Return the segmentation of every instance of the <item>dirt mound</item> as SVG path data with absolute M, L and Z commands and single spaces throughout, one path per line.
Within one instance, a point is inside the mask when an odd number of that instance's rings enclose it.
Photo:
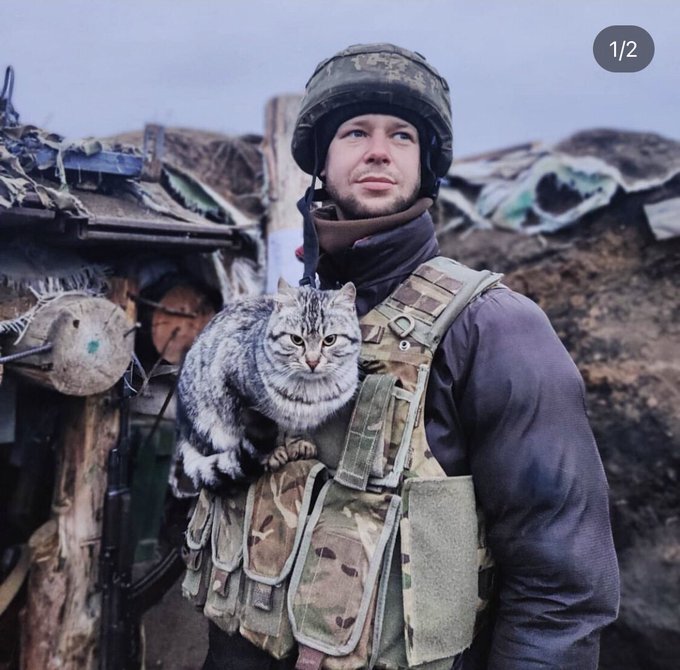
M 657 242 L 649 227 L 642 205 L 680 196 L 680 177 L 676 177 L 662 187 L 632 195 L 619 191 L 606 209 L 592 212 L 575 225 L 550 236 L 528 236 L 496 229 L 441 232 L 440 237 L 442 252 L 473 267 L 506 272 L 505 283 L 532 298 L 546 311 L 560 337 L 581 370 L 587 386 L 589 414 L 609 480 L 613 526 L 622 575 L 622 599 L 620 619 L 604 633 L 600 668 L 623 670 L 677 669 L 680 648 L 680 417 L 676 409 L 680 403 L 680 271 L 680 237 Z

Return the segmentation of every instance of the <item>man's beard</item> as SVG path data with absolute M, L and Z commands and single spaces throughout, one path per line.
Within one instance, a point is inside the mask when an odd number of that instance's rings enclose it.
M 384 203 L 381 207 L 376 208 L 372 208 L 363 204 L 354 196 L 341 197 L 331 183 L 327 182 L 324 186 L 331 200 L 346 219 L 353 220 L 375 218 L 389 215 L 404 211 L 416 202 L 420 187 L 419 183 L 415 186 L 412 193 L 406 196 L 402 196 L 391 202 Z

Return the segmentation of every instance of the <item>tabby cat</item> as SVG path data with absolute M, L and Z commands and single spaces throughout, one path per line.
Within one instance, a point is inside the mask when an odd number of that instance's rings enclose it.
M 277 427 L 289 435 L 298 435 L 315 428 L 350 400 L 358 384 L 358 361 L 361 339 L 355 304 L 355 286 L 350 283 L 335 291 L 323 291 L 310 287 L 292 288 L 280 281 L 278 294 L 245 299 L 229 304 L 211 320 L 198 337 L 186 355 L 178 382 L 178 456 L 186 473 L 197 488 L 204 487 L 215 490 L 258 475 L 269 465 L 285 460 L 274 434 L 266 429 L 268 425 Z

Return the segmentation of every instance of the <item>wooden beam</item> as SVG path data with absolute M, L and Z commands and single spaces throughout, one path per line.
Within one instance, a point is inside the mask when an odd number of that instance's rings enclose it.
M 282 275 L 290 284 L 296 285 L 302 274 L 302 265 L 295 259 L 295 249 L 302 244 L 302 220 L 296 206 L 297 200 L 303 195 L 311 180 L 293 161 L 290 150 L 292 135 L 300 105 L 301 95 L 285 95 L 269 100 L 266 107 L 265 134 L 262 149 L 265 159 L 265 167 L 268 189 L 268 215 L 266 228 L 267 246 L 267 269 L 266 292 L 276 292 L 278 280 Z
M 70 398 L 65 400 L 63 430 L 53 506 L 53 517 L 32 536 L 30 544 L 32 554 L 26 606 L 21 627 L 21 670 L 72 668 L 95 670 L 101 602 L 97 586 L 97 568 L 100 548 L 102 508 L 106 484 L 106 461 L 108 452 L 116 443 L 119 432 L 119 409 L 110 392 L 85 398 Z
M 31 553 L 31 567 L 26 605 L 21 628 L 21 670 L 72 668 L 96 670 L 101 614 L 101 590 L 98 571 L 109 451 L 116 445 L 120 432 L 120 406 L 114 390 L 83 398 L 72 397 L 64 399 L 63 414 L 52 518 L 33 535 L 30 541 Z M 110 303 L 123 314 L 126 323 L 134 324 L 137 318 L 136 305 L 127 295 L 137 288 L 131 279 L 113 277 L 111 281 Z

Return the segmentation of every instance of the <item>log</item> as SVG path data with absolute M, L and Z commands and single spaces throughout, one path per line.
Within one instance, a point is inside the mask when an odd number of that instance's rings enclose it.
M 110 392 L 94 396 L 67 399 L 53 509 L 54 516 L 33 535 L 29 544 L 31 549 L 31 564 L 26 605 L 22 618 L 20 670 L 94 669 L 96 661 L 101 601 L 97 586 L 97 568 L 100 548 L 102 508 L 105 490 L 107 453 L 115 445 L 119 431 L 119 412 Z
M 265 159 L 265 169 L 267 178 L 268 218 L 266 227 L 267 241 L 267 271 L 266 292 L 271 293 L 276 291 L 279 277 L 283 277 L 292 285 L 296 285 L 302 274 L 302 267 L 295 257 L 295 249 L 302 244 L 302 220 L 295 203 L 305 192 L 311 181 L 310 177 L 301 171 L 291 157 L 290 150 L 292 135 L 300 105 L 301 95 L 287 95 L 276 97 L 268 101 L 266 108 L 265 133 L 262 148 Z
M 151 335 L 153 344 L 156 350 L 163 359 L 172 364 L 179 364 L 197 336 L 215 313 L 213 306 L 209 298 L 195 287 L 185 284 L 178 284 L 167 291 L 157 303 L 151 317 Z
M 9 363 L 7 367 L 28 380 L 67 395 L 84 396 L 100 393 L 112 387 L 122 375 L 131 360 L 134 342 L 131 330 L 133 324 L 121 308 L 105 298 L 67 295 L 50 302 L 36 313 L 19 344 L 10 345 L 4 353 L 14 354 L 51 343 L 51 351 L 34 355 Z

